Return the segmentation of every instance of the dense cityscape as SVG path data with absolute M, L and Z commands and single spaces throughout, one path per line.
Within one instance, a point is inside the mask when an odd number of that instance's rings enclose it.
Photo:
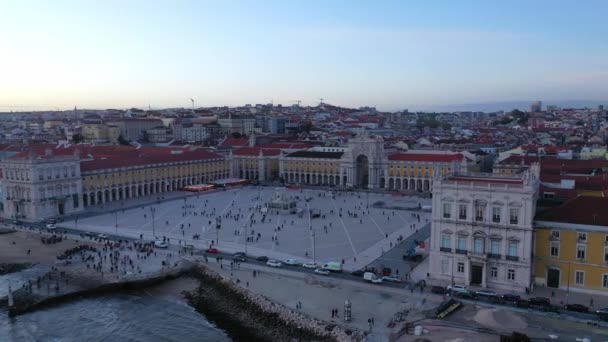
M 608 341 L 608 39 L 608 1 L 444 1 L 286 1 L 122 0 L 0 1 L 0 342 L 86 341 L 173 342 L 449 342 Z

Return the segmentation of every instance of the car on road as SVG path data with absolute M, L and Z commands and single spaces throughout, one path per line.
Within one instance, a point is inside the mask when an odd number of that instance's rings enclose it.
M 467 286 L 461 285 L 449 285 L 447 288 L 448 292 L 455 293 L 469 293 L 469 292 L 466 287 Z
M 352 272 L 351 271 L 351 275 L 359 277 L 364 276 L 362 275 L 366 272 L 362 270 L 356 270 Z
M 299 261 L 298 263 L 297 259 L 288 259 L 284 262 L 286 265 L 295 266 L 299 265 Z
M 247 260 L 246 255 L 246 254 L 242 252 L 238 252 L 233 254 L 233 259 L 234 261 L 245 262 Z
M 104 234 L 99 234 L 96 236 L 100 239 L 108 239 L 109 237 L 108 235 Z
M 608 315 L 608 307 L 606 308 L 604 308 L 595 310 L 595 313 L 599 315 Z
M 266 256 L 259 256 L 255 259 L 258 261 L 265 262 L 269 260 L 270 259 Z
M 549 306 L 552 304 L 551 303 L 549 298 L 541 297 L 531 297 L 533 298 L 529 298 L 528 301 L 531 306 Z
M 85 231 L 84 236 L 89 237 L 95 237 L 96 234 L 92 232 L 86 232 Z
M 308 263 L 304 263 L 303 262 L 302 267 L 310 269 L 314 269 L 318 268 L 318 265 L 316 263 L 312 262 L 306 262 Z
M 50 230 L 54 230 L 58 227 L 53 223 L 48 223 L 50 224 L 46 224 L 46 229 Z
M 502 297 L 503 301 L 506 302 L 516 304 L 522 298 L 518 295 L 512 294 L 503 294 Z
M 381 284 L 383 282 L 383 278 L 381 277 L 375 277 L 371 279 L 370 282 L 374 284 Z
M 328 274 L 329 276 L 330 272 L 321 268 L 316 268 L 318 269 L 315 269 L 314 273 L 327 276 Z
M 218 254 L 219 252 L 220 251 L 216 248 L 211 247 L 206 250 L 206 252 L 210 254 Z
M 446 293 L 446 288 L 442 286 L 432 286 L 431 288 L 431 292 L 435 294 L 439 294 L 442 295 Z
M 587 308 L 586 306 L 579 304 L 568 304 L 564 306 L 565 309 L 569 311 L 580 312 L 585 313 L 589 312 L 588 306 Z
M 168 243 L 164 241 L 160 240 L 156 240 L 154 243 L 155 247 L 160 248 L 168 248 Z
M 391 275 L 389 276 L 384 276 L 382 277 L 383 281 L 396 283 L 400 283 L 401 281 L 400 277 L 395 275 Z
M 267 266 L 278 268 L 282 266 L 282 263 L 280 261 L 274 260 L 268 260 L 266 263 Z

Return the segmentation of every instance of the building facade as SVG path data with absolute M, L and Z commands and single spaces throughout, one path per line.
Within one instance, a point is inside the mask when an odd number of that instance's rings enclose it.
M 150 196 L 180 189 L 185 186 L 205 183 L 230 177 L 230 165 L 227 159 L 223 156 L 200 149 L 178 148 L 118 146 L 72 146 L 36 145 L 23 152 L 2 161 L 4 176 L 2 187 L 7 196 L 2 214 L 5 218 L 33 221 L 53 217 L 77 213 L 85 207 L 146 196 Z
M 44 155 L 36 155 L 32 153 L 21 154 L 2 161 L 3 177 L 2 190 L 6 195 L 5 203 L 2 214 L 5 218 L 22 221 L 32 221 L 52 217 L 77 213 L 83 210 L 82 195 L 82 182 L 80 171 L 78 155 L 54 155 L 51 149 L 47 149 Z
M 535 220 L 535 257 L 534 278 L 536 285 L 576 292 L 608 295 L 608 211 L 608 198 L 580 196 L 567 202 L 560 206 L 540 213 Z
M 510 177 L 479 173 L 453 172 L 445 176 L 437 169 L 433 189 L 433 207 L 431 231 L 429 275 L 433 279 L 445 283 L 469 285 L 512 291 L 523 291 L 532 285 L 533 220 L 535 212 L 539 182 L 538 177 L 539 172 L 538 165 L 534 164 L 530 169 L 518 177 Z

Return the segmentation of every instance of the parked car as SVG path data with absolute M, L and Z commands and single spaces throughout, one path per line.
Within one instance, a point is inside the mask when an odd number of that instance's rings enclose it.
M 92 232 L 87 232 L 83 234 L 85 235 L 83 236 L 90 237 L 94 237 L 96 234 Z
M 587 313 L 589 311 L 588 307 L 585 306 L 580 304 L 568 304 L 563 307 L 567 310 L 570 311 L 571 311 Z
M 168 248 L 168 244 L 164 241 L 160 240 L 158 240 L 154 242 L 154 246 L 158 248 Z
M 322 275 L 326 275 L 326 276 L 330 274 L 331 273 L 327 270 L 321 269 L 323 268 L 318 268 L 316 269 L 315 269 L 314 273 Z
M 104 234 L 98 234 L 98 238 L 103 239 L 108 239 L 109 237 L 108 235 Z
M 268 260 L 266 263 L 267 266 L 278 268 L 282 266 L 282 263 L 276 260 Z
M 361 277 L 365 272 L 362 270 L 356 270 L 352 272 L 351 271 L 351 275 Z
M 206 250 L 206 252 L 210 254 L 218 254 L 219 252 L 220 251 L 216 248 L 211 247 Z
M 497 293 L 495 291 L 489 290 L 480 290 L 475 292 L 476 297 L 479 299 L 491 301 L 495 301 L 498 297 Z
M 522 298 L 518 295 L 512 294 L 503 294 L 502 297 L 503 301 L 510 303 L 518 304 L 516 303 Z
M 257 261 L 266 262 L 270 259 L 266 256 L 258 256 L 256 259 Z
M 46 228 L 49 230 L 53 230 L 57 228 L 57 226 L 53 223 L 48 223 L 50 224 L 46 224 Z
M 318 268 L 318 265 L 316 263 L 312 262 L 306 262 L 308 263 L 304 263 L 303 262 L 302 267 L 310 269 L 314 269 Z
M 541 297 L 533 297 L 528 299 L 529 304 L 533 306 L 550 306 L 551 304 L 550 300 L 549 298 Z
M 456 293 L 469 293 L 469 292 L 466 287 L 467 286 L 461 285 L 449 285 L 447 288 L 447 290 L 453 294 Z
M 439 294 L 442 295 L 446 293 L 447 292 L 445 287 L 441 286 L 432 286 L 431 288 L 431 292 L 435 294 Z
M 299 265 L 298 261 L 296 260 L 298 259 L 288 259 L 283 262 L 287 265 L 296 266 L 294 265 Z
M 398 283 L 402 282 L 401 281 L 401 280 L 398 276 L 394 275 L 390 275 L 392 276 L 383 276 L 383 281 Z

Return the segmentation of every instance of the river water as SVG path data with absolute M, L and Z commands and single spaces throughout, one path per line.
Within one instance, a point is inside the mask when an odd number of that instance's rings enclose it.
M 27 342 L 31 341 L 42 342 L 50 341 L 57 342 L 91 342 L 114 341 L 118 342 L 159 341 L 209 341 L 226 342 L 231 340 L 225 332 L 217 328 L 185 303 L 173 298 L 153 296 L 145 292 L 136 292 L 88 298 L 50 307 L 14 318 L 0 317 L 0 342 Z

